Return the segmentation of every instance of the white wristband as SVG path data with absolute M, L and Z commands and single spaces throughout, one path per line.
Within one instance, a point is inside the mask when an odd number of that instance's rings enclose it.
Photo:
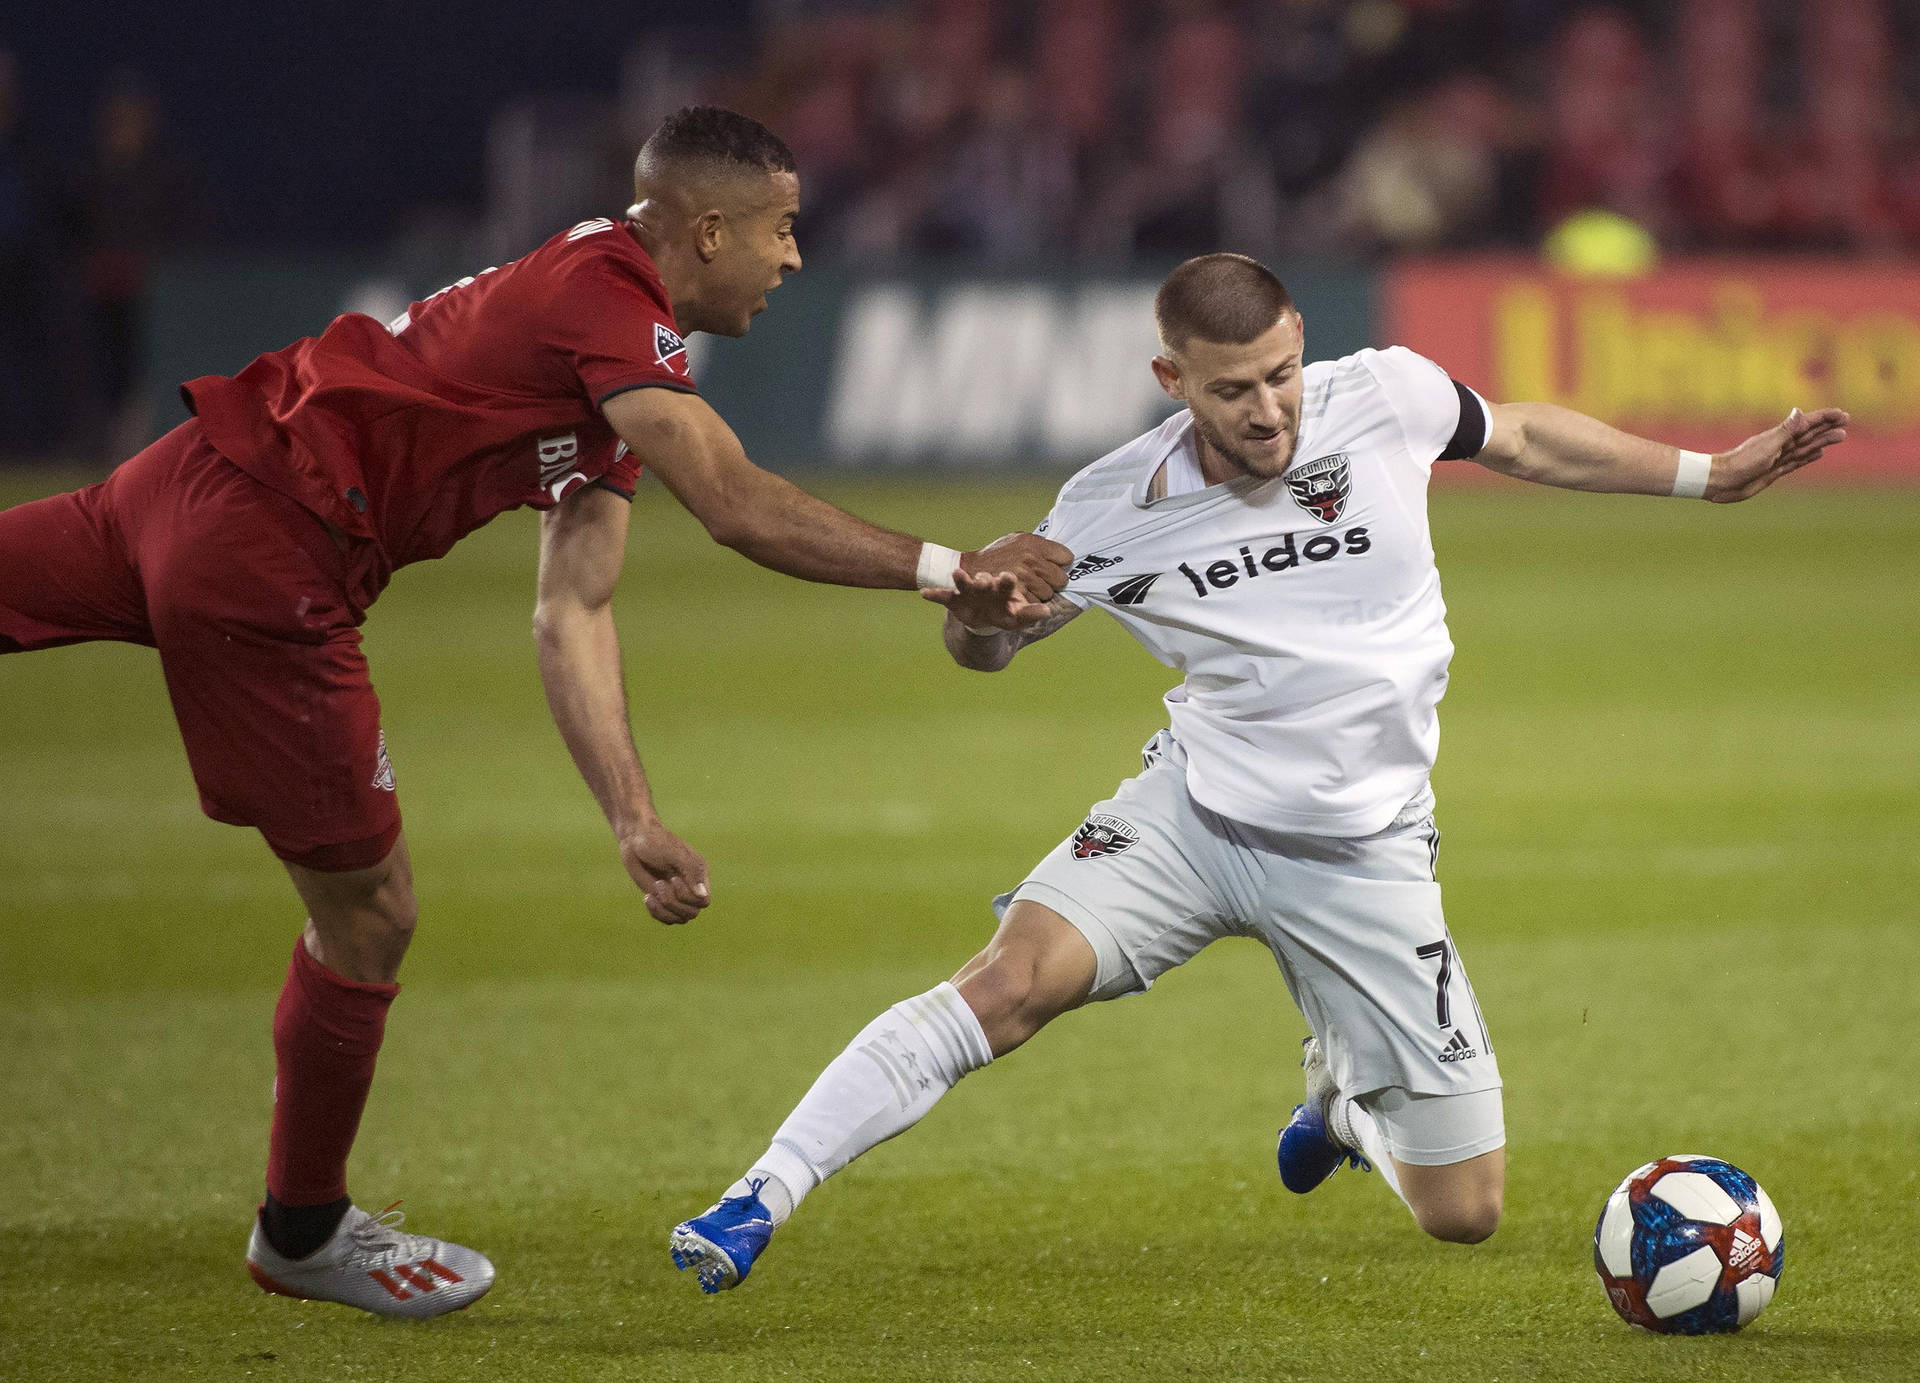
M 1678 466 L 1671 494 L 1675 497 L 1697 499 L 1705 497 L 1711 470 L 1712 457 L 1708 454 L 1684 450 L 1678 453 Z
M 960 566 L 961 554 L 953 549 L 928 542 L 923 544 L 917 563 L 916 582 L 919 589 L 949 589 L 954 586 L 953 573 Z

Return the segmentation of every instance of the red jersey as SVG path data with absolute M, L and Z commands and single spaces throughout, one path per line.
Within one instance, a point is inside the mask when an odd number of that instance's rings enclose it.
M 693 390 L 684 345 L 654 263 L 625 224 L 603 219 L 581 223 L 507 266 L 488 269 L 417 303 L 388 327 L 359 313 L 340 316 L 320 335 L 258 358 L 234 377 L 204 376 L 181 387 L 213 447 L 262 484 L 285 494 L 339 530 L 378 543 L 386 570 L 445 554 L 459 539 L 503 511 L 521 506 L 550 508 L 579 486 L 598 482 L 631 499 L 640 468 L 599 411 L 607 397 L 639 386 Z

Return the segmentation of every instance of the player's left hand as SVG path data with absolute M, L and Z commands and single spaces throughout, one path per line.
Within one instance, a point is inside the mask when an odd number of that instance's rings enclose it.
M 701 856 L 656 820 L 650 827 L 629 832 L 619 840 L 621 858 L 631 878 L 643 890 L 648 911 L 659 922 L 671 925 L 687 923 L 711 902 L 707 864 Z
M 1783 422 L 1753 437 L 1729 451 L 1714 456 L 1705 498 L 1712 502 L 1731 503 L 1751 498 L 1784 476 L 1818 459 L 1826 448 L 1845 440 L 1850 416 L 1842 409 L 1830 408 L 1806 414 L 1796 407 Z
M 953 589 L 928 589 L 921 592 L 924 598 L 942 605 L 965 626 L 976 629 L 1020 630 L 1034 626 L 1047 617 L 1050 607 L 1022 599 L 1012 573 L 972 575 L 964 570 L 955 570 Z

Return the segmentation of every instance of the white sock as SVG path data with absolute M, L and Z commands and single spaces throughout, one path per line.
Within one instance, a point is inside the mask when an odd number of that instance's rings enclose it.
M 1337 1095 L 1329 1102 L 1328 1118 L 1329 1129 L 1340 1143 L 1349 1148 L 1358 1149 L 1396 1194 L 1406 1203 L 1389 1150 L 1374 1118 L 1368 1110 L 1351 1098 Z
M 873 1147 L 905 1131 L 927 1114 L 943 1095 L 966 1074 L 992 1061 L 991 1048 L 975 1015 L 951 983 L 942 983 L 927 993 L 898 1003 L 870 1023 L 826 1068 L 776 1133 L 770 1148 L 726 1195 L 747 1195 L 755 1184 L 777 1227 L 815 1186 Z

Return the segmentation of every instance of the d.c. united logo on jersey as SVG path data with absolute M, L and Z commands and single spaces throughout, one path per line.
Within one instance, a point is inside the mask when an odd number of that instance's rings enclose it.
M 1351 470 L 1347 453 L 1338 452 L 1289 468 L 1284 477 L 1287 487 L 1297 503 L 1324 523 L 1333 523 L 1339 519 L 1351 490 Z
M 1123 819 L 1103 814 L 1093 814 L 1074 833 L 1071 842 L 1072 856 L 1077 859 L 1094 859 L 1121 853 L 1139 840 L 1139 831 Z
M 685 344 L 680 335 L 662 323 L 655 323 L 654 332 L 657 363 L 685 374 L 687 369 Z

